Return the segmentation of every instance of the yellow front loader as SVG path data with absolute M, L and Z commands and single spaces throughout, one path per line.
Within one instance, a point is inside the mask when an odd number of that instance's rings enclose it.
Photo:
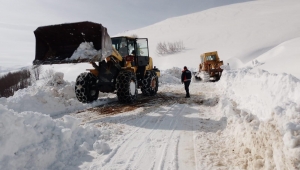
M 136 38 L 124 36 L 116 37 L 111 38 L 107 33 L 107 29 L 100 24 L 91 22 L 79 22 L 75 23 L 69 23 L 39 27 L 34 32 L 36 39 L 36 54 L 33 63 L 35 65 L 57 64 L 78 63 L 88 62 L 92 64 L 94 68 L 82 73 L 76 78 L 75 91 L 78 101 L 85 103 L 92 102 L 98 99 L 99 92 L 110 93 L 116 92 L 119 102 L 129 103 L 133 102 L 137 99 L 138 88 L 140 88 L 143 95 L 150 96 L 155 95 L 158 90 L 158 78 L 160 75 L 160 70 L 153 66 L 153 59 L 149 57 L 148 38 Z
M 196 80 L 207 81 L 218 81 L 221 77 L 223 69 L 220 67 L 223 65 L 223 61 L 220 61 L 217 51 L 212 51 L 214 52 L 207 52 L 200 55 L 201 62 L 199 65 L 199 71 L 194 73 L 195 78 Z

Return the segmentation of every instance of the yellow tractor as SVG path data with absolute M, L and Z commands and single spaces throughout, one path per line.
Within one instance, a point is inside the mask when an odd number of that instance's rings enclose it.
M 100 24 L 91 22 L 78 22 L 76 23 L 69 23 L 54 25 L 38 27 L 34 32 L 36 40 L 36 51 L 35 58 L 33 62 L 34 65 L 59 64 L 76 63 L 82 63 L 84 62 L 91 63 L 94 69 L 86 69 L 90 72 L 83 72 L 77 77 L 75 85 L 75 91 L 77 99 L 81 102 L 86 103 L 92 102 L 98 99 L 99 91 L 105 93 L 112 93 L 116 92 L 119 101 L 125 103 L 130 103 L 136 100 L 139 87 L 143 95 L 150 96 L 156 95 L 158 88 L 158 78 L 160 75 L 160 70 L 154 66 L 152 59 L 149 55 L 148 42 L 148 38 L 138 38 L 123 36 L 110 38 L 105 27 Z
M 199 65 L 199 71 L 194 73 L 195 78 L 196 80 L 205 81 L 218 81 L 220 78 L 222 74 L 223 69 L 220 67 L 223 65 L 223 61 L 220 61 L 217 51 L 212 51 L 214 52 L 209 52 L 201 54 L 200 56 L 201 62 Z

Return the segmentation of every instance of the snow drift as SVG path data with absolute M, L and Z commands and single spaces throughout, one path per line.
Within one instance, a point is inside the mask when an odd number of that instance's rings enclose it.
M 263 167 L 266 169 L 284 169 L 288 167 L 292 169 L 298 169 L 300 166 L 300 90 L 300 80 L 289 74 L 272 74 L 260 69 L 247 67 L 243 69 L 235 70 L 228 70 L 223 72 L 222 78 L 219 83 L 224 91 L 224 97 L 220 104 L 220 108 L 229 119 L 228 127 L 224 133 L 232 136 L 235 140 L 228 143 L 230 147 L 238 153 L 243 154 L 249 154 L 249 163 L 253 165 L 252 170 Z

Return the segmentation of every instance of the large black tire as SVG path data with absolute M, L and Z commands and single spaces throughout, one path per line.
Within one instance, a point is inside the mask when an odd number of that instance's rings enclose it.
M 158 88 L 158 78 L 155 72 L 156 71 L 146 71 L 146 73 L 143 80 L 142 81 L 142 85 L 141 90 L 143 95 L 148 96 L 152 96 L 157 94 Z
M 124 103 L 131 103 L 135 101 L 137 97 L 138 92 L 137 89 L 137 82 L 136 77 L 134 73 L 129 71 L 124 71 L 120 72 L 116 80 L 117 95 L 118 97 L 119 102 Z
M 216 79 L 215 81 L 219 81 L 222 74 L 222 72 L 217 72 L 219 73 L 215 75 Z
M 94 101 L 98 99 L 99 94 L 99 90 L 96 87 L 96 85 L 97 77 L 91 73 L 83 72 L 85 73 L 82 73 L 77 77 L 75 87 L 75 93 L 78 100 L 83 103 L 89 103 Z

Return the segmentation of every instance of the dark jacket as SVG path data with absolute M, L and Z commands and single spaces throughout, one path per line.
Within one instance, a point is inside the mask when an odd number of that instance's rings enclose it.
M 192 77 L 191 73 L 188 69 L 184 69 L 182 72 L 181 78 L 181 82 L 190 81 L 191 81 L 191 77 Z

